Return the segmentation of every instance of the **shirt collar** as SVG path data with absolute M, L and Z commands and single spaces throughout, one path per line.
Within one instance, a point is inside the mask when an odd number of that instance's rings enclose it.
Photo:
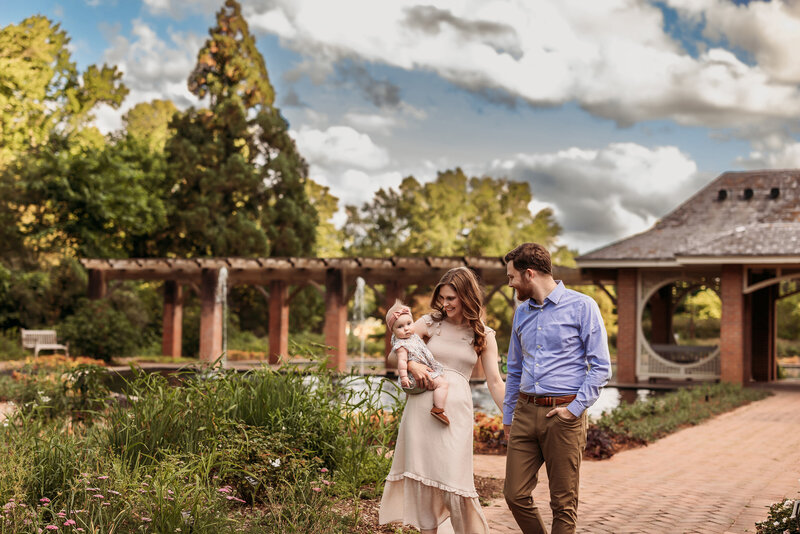
M 529 299 L 528 303 L 531 308 L 541 308 L 549 301 L 556 305 L 558 304 L 564 293 L 566 289 L 561 279 L 556 281 L 556 286 L 544 300 L 542 306 L 538 305 L 533 298 Z

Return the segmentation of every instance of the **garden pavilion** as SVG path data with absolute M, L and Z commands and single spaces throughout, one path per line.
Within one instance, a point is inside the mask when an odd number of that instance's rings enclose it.
M 139 280 L 164 281 L 164 302 L 162 350 L 164 355 L 181 356 L 183 290 L 186 285 L 199 292 L 201 303 L 199 360 L 209 363 L 215 361 L 223 351 L 223 316 L 222 301 L 217 295 L 221 269 L 227 269 L 227 286 L 250 285 L 258 287 L 269 300 L 269 362 L 275 363 L 288 355 L 288 334 L 290 301 L 300 288 L 311 285 L 324 294 L 325 307 L 324 326 L 325 344 L 331 348 L 331 365 L 339 371 L 346 371 L 346 338 L 347 305 L 355 290 L 355 280 L 360 276 L 376 293 L 377 301 L 384 303 L 384 310 L 398 298 L 404 299 L 410 286 L 433 286 L 446 271 L 454 267 L 465 266 L 475 271 L 484 287 L 487 300 L 507 284 L 506 265 L 501 257 L 403 257 L 381 258 L 290 258 L 106 259 L 84 259 L 80 262 L 89 272 L 89 298 L 96 299 L 104 297 L 112 280 Z M 574 285 L 581 281 L 577 269 L 555 267 L 554 276 Z M 514 299 L 507 298 L 509 305 L 514 306 Z
M 615 284 L 619 325 L 617 341 L 617 382 L 626 384 L 658 378 L 677 379 L 714 379 L 741 384 L 753 381 L 770 381 L 776 379 L 776 301 L 797 292 L 795 282 L 800 281 L 800 170 L 777 170 L 773 171 L 728 172 L 721 175 L 646 231 L 580 256 L 577 261 L 583 277 L 601 284 Z M 672 332 L 672 317 L 675 308 L 686 294 L 700 287 L 715 289 L 721 300 L 720 341 L 717 347 L 685 347 L 677 345 Z M 649 339 L 645 337 L 642 321 L 647 312 L 650 320 Z

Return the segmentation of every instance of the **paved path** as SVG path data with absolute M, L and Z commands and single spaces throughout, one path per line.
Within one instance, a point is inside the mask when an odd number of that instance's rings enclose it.
M 800 392 L 779 391 L 773 396 L 719 416 L 698 426 L 682 430 L 646 447 L 625 451 L 605 461 L 586 461 L 582 462 L 578 533 L 734 533 L 755 532 L 755 522 L 765 519 L 768 506 L 784 498 L 800 498 Z M 502 497 L 484 509 L 493 534 L 520 533 Z M 475 456 L 476 475 L 504 478 L 505 456 Z M 549 527 L 551 521 L 546 471 L 541 469 L 539 483 L 533 495 Z

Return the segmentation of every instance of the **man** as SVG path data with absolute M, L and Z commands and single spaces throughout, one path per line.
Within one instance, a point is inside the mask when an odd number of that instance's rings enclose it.
M 537 475 L 542 463 L 546 466 L 549 481 L 554 534 L 574 533 L 576 529 L 580 463 L 586 443 L 587 416 L 584 411 L 595 402 L 611 375 L 607 336 L 598 306 L 590 297 L 564 287 L 563 282 L 553 280 L 550 254 L 543 246 L 526 242 L 505 255 L 509 286 L 516 291 L 520 304 L 515 312 L 508 355 L 508 369 L 503 414 L 504 429 L 508 444 L 504 493 L 507 503 L 524 534 L 547 533 L 546 528 L 531 495 L 537 483 Z

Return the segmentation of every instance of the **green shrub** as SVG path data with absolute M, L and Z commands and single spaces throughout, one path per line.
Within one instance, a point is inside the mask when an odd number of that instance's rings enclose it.
M 800 500 L 793 500 L 787 499 L 784 501 L 776 503 L 771 506 L 766 520 L 756 523 L 756 532 L 762 534 L 800 534 L 800 504 Z
M 765 397 L 771 394 L 767 391 L 747 388 L 727 383 L 697 385 L 691 388 L 682 388 L 675 392 L 637 401 L 632 404 L 623 403 L 609 412 L 604 413 L 597 422 L 597 426 L 612 434 L 617 434 L 635 440 L 652 442 L 684 425 L 694 425 L 716 414 L 731 410 L 736 407 Z
M 128 356 L 134 354 L 140 345 L 141 335 L 141 325 L 135 324 L 124 311 L 116 309 L 110 299 L 100 299 L 98 300 L 83 300 L 75 314 L 65 320 L 61 328 L 61 336 L 70 342 L 71 352 L 110 361 L 113 356 Z
M 21 340 L 21 336 L 18 329 L 14 328 L 4 332 L 0 332 L 0 361 L 7 360 L 16 360 L 24 358 L 26 355 L 26 350 L 22 348 Z

